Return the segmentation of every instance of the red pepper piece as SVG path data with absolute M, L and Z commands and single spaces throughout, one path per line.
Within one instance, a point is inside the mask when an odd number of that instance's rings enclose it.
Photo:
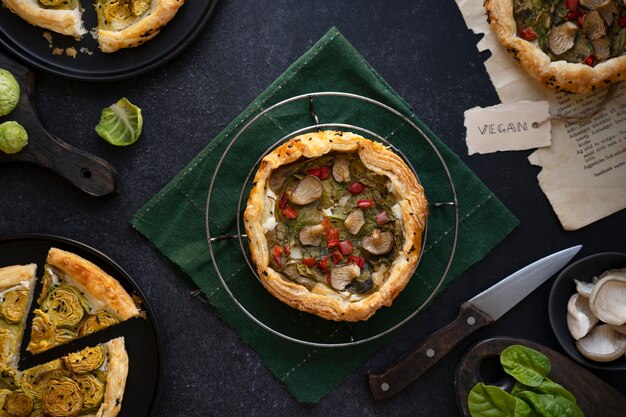
M 326 237 L 327 241 L 336 240 L 338 241 L 339 237 L 339 230 L 331 227 L 326 230 Z
M 302 260 L 303 264 L 310 268 L 311 267 L 312 267 L 316 264 L 317 260 L 314 258 L 303 258 Z
M 621 28 L 626 27 L 626 16 L 620 16 L 618 20 L 618 24 Z
M 283 250 L 280 246 L 276 245 L 275 245 L 272 252 L 273 256 L 276 257 L 280 256 L 283 252 Z
M 279 203 L 278 205 L 281 210 L 285 209 L 288 203 L 288 198 L 286 194 L 287 193 L 283 193 L 279 201 Z
M 584 59 L 584 62 L 586 65 L 593 66 L 595 62 L 595 57 L 592 53 L 592 55 L 590 55 Z
M 282 261 L 280 257 L 278 256 L 273 256 L 273 258 L 275 262 L 279 268 L 282 267 Z
M 329 228 L 331 223 L 329 218 L 324 218 L 321 223 L 324 228 L 327 229 Z
M 360 194 L 364 191 L 365 187 L 365 185 L 359 182 L 354 182 L 356 183 L 351 184 L 349 188 L 348 187 L 348 192 L 354 195 Z
M 374 204 L 372 200 L 370 199 L 359 199 L 357 202 L 357 206 L 361 208 L 368 208 L 373 207 Z
M 284 214 L 287 219 L 293 219 L 297 218 L 299 214 L 297 210 L 291 206 L 287 205 L 283 210 L 282 208 L 282 213 Z
M 575 10 L 571 10 L 567 13 L 566 18 L 569 21 L 576 21 L 578 22 L 581 18 L 584 15 L 582 11 L 578 9 L 573 9 Z
M 363 268 L 365 265 L 365 258 L 352 255 L 348 257 L 348 262 L 356 264 L 359 268 Z
M 578 18 L 577 20 L 577 24 L 582 27 L 584 23 L 585 17 L 586 16 L 585 14 L 581 14 Z
M 291 252 L 290 250 L 290 246 L 289 245 L 285 245 L 283 251 L 286 256 L 290 256 Z
M 351 254 L 353 250 L 353 246 L 351 242 L 347 240 L 343 240 L 343 241 L 338 242 L 339 249 L 343 255 L 347 255 Z
M 322 166 L 318 167 L 315 167 L 308 170 L 306 172 L 307 175 L 311 175 L 323 180 L 330 178 L 331 168 L 330 166 Z
M 565 0 L 565 4 L 568 9 L 572 11 L 577 10 L 579 0 Z
M 331 277 L 330 273 L 327 273 L 326 276 L 326 281 L 329 286 L 332 286 L 331 281 Z
M 341 261 L 342 259 L 343 261 L 343 256 L 339 250 L 335 250 L 332 252 L 333 262 L 335 265 Z
M 375 216 L 375 220 L 377 224 L 381 226 L 387 223 L 391 220 L 386 211 L 382 211 Z
M 326 255 L 319 260 L 316 267 L 322 271 L 327 272 L 330 264 L 330 260 L 328 256 Z
M 531 41 L 536 40 L 538 36 L 534 29 L 531 28 L 531 27 L 527 27 L 522 29 L 519 31 L 519 36 L 523 39 L 527 41 Z

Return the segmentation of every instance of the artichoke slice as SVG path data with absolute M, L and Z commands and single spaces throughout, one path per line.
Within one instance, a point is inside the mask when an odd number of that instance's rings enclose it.
M 32 325 L 31 340 L 28 347 L 28 350 L 34 353 L 39 353 L 46 350 L 50 346 L 54 345 L 55 333 L 55 327 L 51 320 L 49 315 L 39 309 L 34 310 L 35 317 L 33 318 Z
M 5 397 L 3 409 L 8 416 L 15 417 L 28 417 L 34 409 L 34 402 L 29 396 L 22 392 L 17 391 L 9 394 Z
M 41 365 L 39 365 L 24 371 L 18 381 L 20 388 L 33 397 L 40 397 L 43 386 L 40 382 L 44 381 L 47 374 L 52 371 L 57 371 L 63 369 L 63 364 L 60 358 Z
M 21 290 L 14 290 L 7 292 L 4 296 L 0 306 L 0 310 L 7 321 L 11 323 L 17 323 L 21 322 L 24 316 L 28 299 L 28 291 L 20 289 Z
M 16 348 L 16 344 L 15 335 L 6 328 L 0 328 L 0 364 L 6 364 L 12 361 L 14 357 Z
M 102 380 L 92 373 L 85 373 L 87 374 L 78 375 L 74 377 L 82 392 L 83 396 L 83 409 L 86 410 L 94 409 L 101 404 L 104 396 L 105 384 Z
M 78 352 L 67 355 L 63 359 L 66 367 L 71 371 L 78 374 L 86 373 L 99 368 L 103 364 L 105 356 L 104 350 L 100 345 L 95 347 L 88 347 Z
M 96 127 L 96 133 L 106 141 L 116 146 L 127 146 L 136 142 L 141 134 L 143 123 L 141 109 L 133 104 L 124 97 L 116 103 L 104 109 L 102 113 L 100 121 Z M 119 2 L 112 2 L 106 4 L 117 3 Z
M 60 285 L 52 289 L 47 297 L 43 302 L 41 308 L 49 314 L 52 321 L 58 326 L 76 326 L 80 323 L 89 307 L 87 301 L 72 287 L 64 285 Z
M 71 417 L 75 416 L 82 410 L 83 404 L 83 395 L 78 383 L 70 378 L 64 377 L 49 379 L 42 392 L 42 408 L 45 414 L 51 417 Z
M 89 315 L 87 319 L 83 323 L 79 330 L 78 335 L 80 337 L 93 333 L 116 324 L 120 321 L 104 310 L 93 315 Z

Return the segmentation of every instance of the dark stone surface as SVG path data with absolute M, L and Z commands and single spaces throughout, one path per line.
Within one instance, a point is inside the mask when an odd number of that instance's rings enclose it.
M 157 416 L 264 415 L 360 416 L 389 415 L 458 416 L 452 380 L 461 354 L 477 340 L 490 336 L 511 336 L 531 339 L 562 352 L 549 326 L 547 306 L 550 280 L 493 325 L 474 334 L 432 370 L 398 396 L 384 403 L 373 402 L 366 381 L 367 371 L 382 371 L 432 332 L 454 318 L 461 303 L 513 271 L 549 253 L 580 243 L 585 245 L 578 257 L 605 251 L 625 251 L 626 210 L 574 232 L 564 232 L 536 180 L 538 169 L 527 162 L 528 152 L 512 152 L 468 157 L 464 139 L 463 112 L 471 107 L 497 104 L 498 100 L 474 43 L 480 39 L 468 30 L 454 1 L 437 1 L 352 1 L 320 0 L 310 2 L 233 0 L 220 2 L 211 21 L 194 43 L 173 61 L 145 75 L 120 82 L 95 84 L 72 81 L 39 72 L 35 102 L 45 125 L 62 139 L 108 160 L 120 171 L 121 193 L 111 198 L 91 199 L 61 179 L 37 167 L 21 164 L 0 165 L 0 234 L 49 233 L 76 239 L 103 251 L 123 267 L 141 285 L 161 324 L 165 346 L 166 381 Z M 381 74 L 414 108 L 417 115 L 477 173 L 522 223 L 502 244 L 449 288 L 432 307 L 408 323 L 389 345 L 379 351 L 317 405 L 299 405 L 260 361 L 259 357 L 206 305 L 190 296 L 194 284 L 165 260 L 127 223 L 134 212 L 156 193 L 271 82 L 334 24 Z M 93 130 L 102 109 L 123 95 L 142 107 L 145 120 L 144 132 L 138 144 L 127 148 L 114 148 L 97 137 Z M 623 373 L 596 373 L 626 394 L 626 385 Z

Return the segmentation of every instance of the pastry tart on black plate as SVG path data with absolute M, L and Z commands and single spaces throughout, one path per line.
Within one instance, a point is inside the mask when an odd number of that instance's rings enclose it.
M 267 155 L 262 161 L 254 179 L 244 215 L 245 225 L 252 259 L 260 279 L 269 292 L 290 306 L 331 320 L 344 321 L 366 320 L 384 305 L 390 306 L 397 295 L 405 288 L 418 262 L 428 209 L 423 189 L 412 171 L 398 155 L 383 145 L 352 133 L 333 131 L 324 131 L 301 135 L 290 140 Z
M 491 27 L 501 42 L 515 59 L 523 65 L 530 75 L 549 88 L 577 93 L 597 90 L 624 79 L 626 75 L 626 7 L 623 1 L 608 0 L 486 0 L 485 5 Z

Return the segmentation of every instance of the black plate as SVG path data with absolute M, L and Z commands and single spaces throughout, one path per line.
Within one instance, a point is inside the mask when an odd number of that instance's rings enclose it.
M 18 235 L 14 236 L 0 237 L 0 267 L 16 264 L 38 263 L 37 276 L 41 277 L 48 250 L 52 247 L 70 251 L 94 263 L 111 275 L 117 278 L 127 291 L 140 297 L 142 301 L 142 308 L 146 313 L 146 319 L 141 318 L 131 319 L 114 326 L 37 355 L 33 355 L 24 350 L 29 339 L 34 306 L 31 307 L 21 351 L 20 369 L 25 369 L 46 362 L 88 346 L 106 342 L 116 337 L 124 336 L 126 348 L 129 356 L 129 371 L 121 411 L 117 417 L 132 417 L 155 416 L 158 400 L 160 396 L 164 371 L 161 336 L 153 313 L 144 296 L 129 275 L 108 257 L 94 249 L 78 242 L 64 238 L 46 235 Z M 41 284 L 38 279 L 35 295 L 39 293 Z
M 93 81 L 106 81 L 117 80 L 141 74 L 157 67 L 172 58 L 190 44 L 207 22 L 218 0 L 188 0 L 178 11 L 176 15 L 155 38 L 140 47 L 124 49 L 109 54 L 101 53 L 94 38 L 88 33 L 79 42 L 72 38 L 30 25 L 5 7 L 0 7 L 0 43 L 20 58 L 35 67 L 54 74 L 78 80 Z M 54 47 L 62 48 L 75 47 L 79 54 L 74 58 L 64 55 L 53 55 L 48 43 L 43 37 L 45 31 L 52 33 Z M 84 4 L 85 10 L 83 17 L 86 29 L 90 30 L 97 25 L 96 13 L 90 2 Z M 79 52 L 82 47 L 89 49 L 94 55 Z
M 606 253 L 599 253 L 582 259 L 572 264 L 562 271 L 556 279 L 552 287 L 549 300 L 549 314 L 550 322 L 556 337 L 563 348 L 574 360 L 588 367 L 600 370 L 626 370 L 626 357 L 622 356 L 615 361 L 607 362 L 597 362 L 586 358 L 577 350 L 574 339 L 569 332 L 567 324 L 567 305 L 571 296 L 576 293 L 575 279 L 583 281 L 590 281 L 594 276 L 598 276 L 609 269 L 620 269 L 626 267 L 626 253 L 608 252 Z

